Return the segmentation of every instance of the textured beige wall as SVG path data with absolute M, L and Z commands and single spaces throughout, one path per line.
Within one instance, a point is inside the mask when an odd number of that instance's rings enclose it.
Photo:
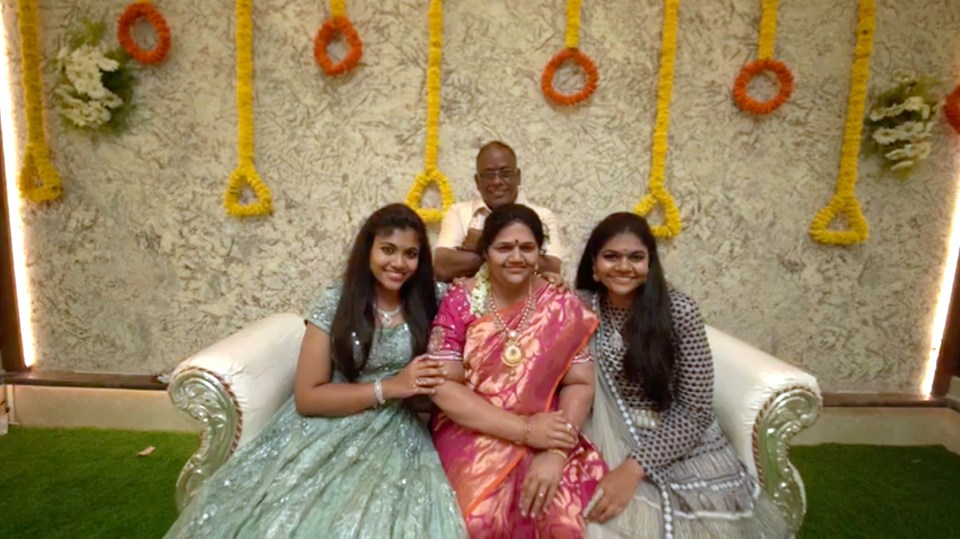
M 324 2 L 259 1 L 255 2 L 257 166 L 276 198 L 276 212 L 270 219 L 239 221 L 224 216 L 220 198 L 236 159 L 232 2 L 155 2 L 173 28 L 175 43 L 168 64 L 141 73 L 133 128 L 119 136 L 92 136 L 67 130 L 50 114 L 49 137 L 67 192 L 61 201 L 25 212 L 35 331 L 42 368 L 138 372 L 167 370 L 191 352 L 270 312 L 301 309 L 340 266 L 345 245 L 364 216 L 379 204 L 401 200 L 422 164 L 427 1 L 349 2 L 348 9 L 367 47 L 357 72 L 338 80 L 325 79 L 312 61 L 312 37 L 327 12 Z M 755 119 L 738 112 L 728 96 L 736 71 L 755 54 L 759 1 L 713 0 L 682 3 L 667 175 L 685 220 L 685 232 L 664 247 L 668 276 L 699 300 L 708 322 L 817 374 L 827 390 L 913 390 L 921 378 L 957 181 L 958 140 L 944 123 L 938 124 L 933 154 L 906 184 L 882 174 L 873 158 L 862 161 L 858 192 L 871 225 L 871 241 L 851 249 L 815 245 L 805 233 L 812 216 L 831 196 L 836 175 L 854 40 L 856 1 L 782 2 L 777 50 L 798 77 L 794 99 L 770 118 Z M 663 3 L 620 0 L 584 3 L 583 47 L 599 64 L 602 85 L 588 107 L 554 110 L 539 94 L 539 74 L 550 56 L 563 45 L 563 1 L 448 1 L 446 16 L 440 167 L 450 176 L 457 197 L 470 196 L 472 158 L 480 141 L 500 137 L 518 148 L 528 197 L 563 216 L 563 233 L 575 253 L 593 223 L 611 211 L 630 209 L 647 183 Z M 870 89 L 885 89 L 900 70 L 957 80 L 960 55 L 960 1 L 880 2 Z M 45 54 L 56 54 L 67 27 L 85 14 L 119 14 L 127 0 L 84 2 L 40 0 Z M 20 140 L 24 137 L 15 0 L 2 0 Z M 54 81 L 50 64 L 44 66 L 48 95 Z

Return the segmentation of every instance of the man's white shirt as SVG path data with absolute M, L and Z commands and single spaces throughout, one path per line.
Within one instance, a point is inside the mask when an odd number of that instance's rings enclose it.
M 469 201 L 456 203 L 451 206 L 444 216 L 438 238 L 436 243 L 436 247 L 455 249 L 461 246 L 470 229 L 482 230 L 489 209 L 479 196 Z M 543 224 L 545 236 L 544 249 L 546 255 L 551 256 L 563 261 L 565 254 L 559 233 L 559 229 L 553 212 L 545 208 L 530 204 L 520 194 L 516 202 L 527 206 L 536 212 Z

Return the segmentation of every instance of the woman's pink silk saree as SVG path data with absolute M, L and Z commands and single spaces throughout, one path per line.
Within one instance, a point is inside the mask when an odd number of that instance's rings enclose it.
M 506 336 L 490 312 L 477 317 L 471 311 L 468 293 L 463 286 L 457 286 L 448 293 L 434 322 L 430 345 L 431 357 L 463 361 L 467 386 L 494 405 L 516 414 L 531 416 L 540 412 L 556 409 L 561 381 L 574 362 L 589 358 L 588 342 L 598 323 L 596 316 L 571 292 L 548 287 L 536 291 L 536 306 L 527 326 L 518 337 L 526 358 L 517 368 L 510 368 L 501 361 Z M 594 445 L 581 434 L 578 446 L 570 452 L 556 496 L 539 518 L 521 517 L 519 506 L 522 482 L 537 450 L 464 428 L 441 413 L 433 422 L 433 439 L 445 470 L 456 493 L 471 537 L 578 537 L 585 533 L 583 510 L 606 471 L 606 465 Z M 524 308 L 521 304 L 499 311 L 508 328 L 517 328 Z

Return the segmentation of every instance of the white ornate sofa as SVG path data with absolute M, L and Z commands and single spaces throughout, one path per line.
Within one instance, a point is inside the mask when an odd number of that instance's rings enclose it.
M 173 404 L 203 425 L 201 446 L 184 467 L 177 483 L 177 505 L 181 508 L 187 504 L 204 481 L 240 446 L 255 438 L 277 409 L 292 395 L 296 363 L 304 327 L 302 317 L 292 314 L 276 314 L 256 322 L 182 362 L 172 374 L 168 390 Z M 709 326 L 708 335 L 715 361 L 715 410 L 722 426 L 749 472 L 758 478 L 794 527 L 799 529 L 806 507 L 804 487 L 800 476 L 789 460 L 789 442 L 794 435 L 814 422 L 820 410 L 821 398 L 817 380 L 812 375 Z

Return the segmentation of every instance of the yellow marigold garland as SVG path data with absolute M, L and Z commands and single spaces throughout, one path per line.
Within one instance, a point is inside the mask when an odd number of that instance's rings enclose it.
M 875 27 L 875 0 L 860 0 L 856 33 L 857 37 L 851 76 L 850 88 L 839 172 L 834 195 L 827 206 L 818 211 L 810 226 L 810 236 L 817 242 L 833 245 L 850 245 L 862 242 L 868 239 L 869 227 L 856 196 L 855 190 L 858 177 L 858 164 L 869 75 L 869 64 L 872 52 Z M 828 229 L 829 223 L 842 212 L 849 224 L 849 230 L 832 231 Z
M 646 216 L 659 204 L 663 207 L 664 225 L 651 225 L 652 233 L 659 238 L 673 238 L 682 231 L 682 218 L 673 198 L 665 186 L 665 167 L 668 144 L 668 131 L 677 43 L 679 0 L 665 0 L 665 10 L 663 26 L 656 116 L 652 147 L 651 165 L 648 192 L 632 210 L 642 216 Z
M 252 0 L 236 0 L 235 9 L 236 17 L 237 91 L 238 135 L 238 153 L 239 165 L 231 174 L 224 198 L 224 204 L 228 214 L 237 217 L 244 217 L 266 215 L 272 213 L 272 196 L 269 189 L 261 180 L 254 164 L 253 75 L 253 37 Z M 239 202 L 245 186 L 250 186 L 257 198 L 257 202 L 244 205 Z
M 39 37 L 39 11 L 35 0 L 18 0 L 18 25 L 21 49 L 22 83 L 25 101 L 28 136 L 23 162 L 18 177 L 18 186 L 22 196 L 34 203 L 49 201 L 59 198 L 62 193 L 61 179 L 58 172 L 50 160 L 49 149 L 44 136 L 43 91 L 40 69 L 41 63 L 41 49 Z
M 448 179 L 438 168 L 442 50 L 443 16 L 443 0 L 431 0 L 428 12 L 429 38 L 427 77 L 427 103 L 424 170 L 419 173 L 406 198 L 406 204 L 415 210 L 425 222 L 440 222 L 445 212 L 454 202 L 452 191 Z M 442 208 L 437 209 L 421 207 L 422 198 L 426 189 L 432 181 L 436 184 L 440 194 Z
M 778 0 L 761 0 L 761 13 L 760 30 L 758 44 L 758 59 L 767 59 L 773 57 L 777 28 L 777 22 L 778 18 L 777 9 Z
M 541 78 L 541 89 L 544 95 L 553 103 L 563 106 L 571 106 L 585 101 L 596 91 L 599 80 L 599 72 L 593 60 L 579 49 L 579 34 L 581 18 L 581 0 L 567 0 L 567 18 L 565 38 L 565 48 L 552 57 L 544 69 Z M 569 61 L 575 62 L 584 72 L 587 80 L 583 88 L 578 92 L 571 94 L 563 94 L 557 91 L 554 86 L 554 77 L 557 69 Z

